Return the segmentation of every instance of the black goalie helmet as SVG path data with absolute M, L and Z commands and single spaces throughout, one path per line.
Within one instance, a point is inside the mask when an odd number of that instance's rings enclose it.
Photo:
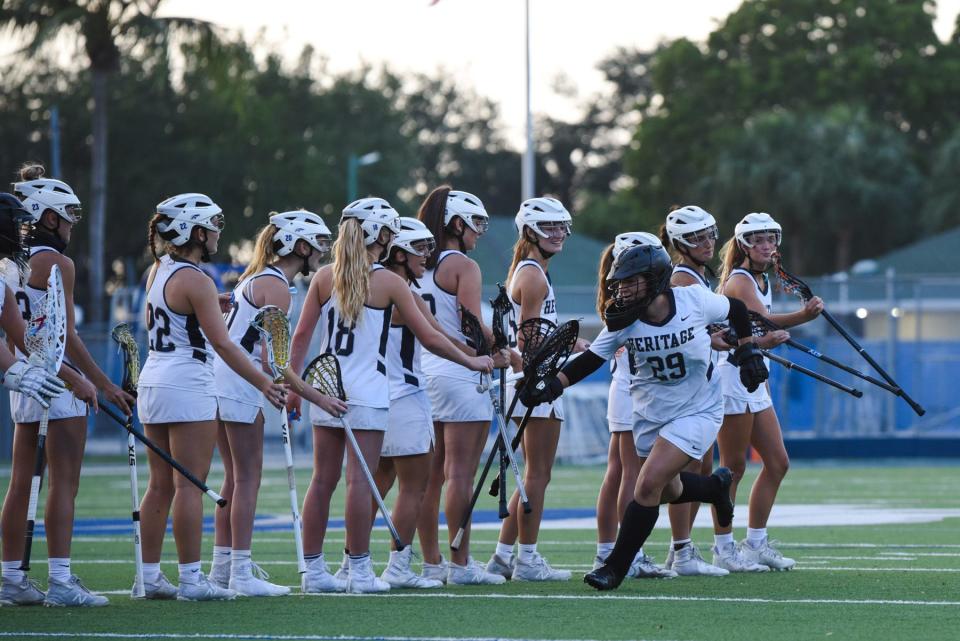
M 615 259 L 606 279 L 608 288 L 610 288 L 614 305 L 622 311 L 632 310 L 638 313 L 646 308 L 654 299 L 668 288 L 672 274 L 673 266 L 669 255 L 659 242 L 655 245 L 651 243 L 633 246 L 620 253 Z M 644 276 L 635 282 L 633 286 L 628 286 L 623 282 L 637 276 Z M 646 283 L 642 295 L 637 292 L 641 283 Z
M 11 257 L 19 264 L 25 263 L 27 254 L 25 246 L 25 239 L 33 223 L 33 218 L 19 199 L 8 193 L 0 193 L 0 257 Z

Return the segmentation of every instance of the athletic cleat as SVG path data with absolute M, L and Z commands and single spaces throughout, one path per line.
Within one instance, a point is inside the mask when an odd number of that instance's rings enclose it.
M 233 590 L 228 588 L 222 588 L 216 585 L 201 572 L 199 572 L 198 581 L 194 583 L 186 583 L 181 581 L 178 589 L 177 600 L 182 601 L 201 601 L 234 600 L 238 594 Z
M 592 571 L 596 570 L 605 565 L 605 558 L 601 558 L 598 554 L 594 559 L 592 567 Z
M 347 588 L 347 584 L 346 580 L 338 578 L 330 573 L 325 562 L 320 562 L 318 559 L 308 562 L 307 571 L 301 576 L 301 589 L 303 593 L 322 593 L 345 592 Z
M 224 563 L 215 563 L 211 564 L 211 568 L 208 580 L 215 585 L 223 589 L 228 589 L 231 576 L 231 563 L 229 559 Z
M 618 576 L 612 568 L 606 565 L 604 565 L 599 568 L 585 575 L 583 579 L 584 582 L 598 590 L 603 591 L 616 589 L 622 582 L 624 577 Z
M 10 581 L 5 577 L 2 578 L 2 587 L 0 587 L 0 605 L 5 606 L 26 606 L 43 604 L 46 595 L 39 588 L 37 584 L 24 574 L 20 582 L 16 583 Z
M 460 566 L 453 562 L 449 562 L 449 566 L 447 582 L 448 585 L 497 585 L 506 583 L 506 578 L 501 575 L 487 572 L 484 567 L 477 562 L 472 557 L 468 557 L 466 565 Z
M 765 565 L 747 560 L 738 547 L 735 542 L 729 542 L 721 548 L 715 545 L 712 547 L 713 557 L 713 565 L 727 570 L 734 573 L 765 572 L 769 571 L 769 567 Z
M 250 572 L 244 576 L 232 576 L 229 583 L 229 589 L 234 590 L 238 596 L 257 597 L 266 597 L 283 596 L 290 593 L 290 587 L 269 583 L 269 574 L 257 565 L 251 561 Z
M 449 570 L 449 563 L 441 556 L 440 564 L 432 564 L 425 561 L 422 564 L 422 571 L 420 576 L 425 579 L 436 580 L 441 581 L 441 583 L 446 584 Z
M 517 556 L 511 553 L 508 559 L 505 560 L 502 556 L 494 553 L 491 557 L 486 566 L 486 572 L 500 575 L 509 580 L 511 578 L 517 564 Z
M 720 484 L 720 492 L 718 500 L 715 504 L 718 525 L 725 528 L 730 526 L 733 520 L 734 514 L 734 504 L 730 495 L 730 490 L 733 480 L 732 472 L 727 467 L 719 467 L 710 476 L 717 479 Z
M 729 574 L 728 570 L 707 563 L 700 554 L 698 549 L 693 544 L 688 544 L 679 550 L 675 550 L 671 570 L 682 576 L 725 576 Z
M 664 568 L 672 570 L 674 561 L 675 559 L 675 555 L 674 550 L 672 544 L 671 544 L 668 551 L 668 554 L 665 560 Z
M 644 579 L 645 578 L 656 578 L 669 579 L 678 576 L 677 572 L 657 565 L 652 558 L 645 554 L 641 554 L 636 557 L 630 567 L 627 576 L 630 578 Z
M 52 578 L 49 579 L 48 590 L 43 605 L 47 607 L 100 607 L 108 605 L 109 601 L 106 597 L 90 592 L 82 583 L 76 575 L 71 575 L 67 582 L 62 582 Z
M 438 588 L 443 586 L 443 582 L 437 579 L 426 578 L 413 573 L 410 568 L 412 556 L 412 548 L 408 545 L 401 551 L 393 555 L 386 568 L 381 575 L 381 579 L 389 584 L 391 588 L 403 588 L 421 589 Z
M 534 553 L 532 559 L 529 561 L 518 559 L 512 575 L 513 581 L 529 581 L 533 582 L 552 581 L 568 581 L 571 577 L 571 572 L 567 570 L 559 570 L 552 568 L 543 556 L 538 553 Z
M 352 561 L 352 565 L 347 582 L 347 592 L 358 594 L 377 593 L 388 592 L 391 588 L 390 584 L 376 577 L 373 571 L 372 561 L 370 557 L 366 556 L 365 558 Z
M 758 548 L 753 548 L 746 539 L 740 545 L 740 550 L 745 560 L 750 562 L 764 565 L 773 570 L 790 570 L 795 566 L 796 560 L 783 556 L 774 546 L 778 542 L 765 539 Z
M 178 593 L 177 588 L 170 583 L 163 573 L 160 573 L 156 581 L 152 582 L 144 581 L 144 597 L 139 597 L 135 596 L 134 592 L 136 588 L 136 579 L 131 592 L 131 598 L 137 599 L 141 598 L 149 600 L 171 600 L 176 599 Z
M 338 570 L 334 573 L 334 577 L 344 582 L 345 586 L 349 579 L 349 573 L 350 569 L 349 564 L 349 555 L 345 552 L 342 559 L 341 564 Z

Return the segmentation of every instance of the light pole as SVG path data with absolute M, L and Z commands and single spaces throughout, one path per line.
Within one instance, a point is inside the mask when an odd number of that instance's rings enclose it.
M 348 158 L 347 173 L 347 203 L 352 202 L 357 199 L 358 187 L 358 168 L 374 164 L 380 160 L 381 154 L 377 151 L 373 151 L 358 157 L 355 153 L 351 153 Z

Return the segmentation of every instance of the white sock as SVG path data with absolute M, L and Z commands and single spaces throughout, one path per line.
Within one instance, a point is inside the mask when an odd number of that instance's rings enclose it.
M 25 573 L 20 568 L 23 560 L 15 560 L 13 561 L 6 561 L 0 562 L 0 568 L 2 568 L 2 575 L 4 580 L 11 583 L 18 584 L 22 582 Z
M 48 558 L 49 578 L 65 583 L 69 581 L 71 575 L 70 564 L 71 566 L 70 558 Z
M 532 560 L 536 554 L 537 550 L 537 544 L 518 544 L 519 554 L 519 560 L 523 562 Z
M 315 569 L 320 570 L 326 567 L 324 555 L 322 552 L 316 555 L 305 555 L 305 561 L 308 572 L 315 568 Z
M 733 532 L 722 534 L 714 534 L 715 544 L 718 549 L 735 542 L 734 536 Z
M 615 546 L 615 542 L 599 542 L 597 545 L 597 557 L 602 560 L 606 560 L 606 559 L 612 551 Z
M 225 565 L 229 565 L 231 562 L 232 548 L 228 546 L 214 546 L 213 548 L 212 567 L 219 567 Z
M 349 555 L 349 568 L 351 572 L 351 576 L 355 576 L 353 574 L 354 570 L 358 570 L 366 564 L 371 563 L 369 552 L 361 555 Z
M 767 538 L 767 528 L 760 528 L 756 529 L 747 527 L 747 540 L 751 547 L 756 548 L 763 544 L 763 543 Z
M 199 581 L 199 577 L 201 569 L 201 561 L 183 564 L 178 564 L 179 574 L 179 582 L 182 584 L 197 584 Z
M 671 540 L 671 548 L 675 551 L 692 544 L 692 540 L 689 538 L 681 540 Z
M 251 575 L 251 550 L 233 550 L 231 557 L 231 576 L 236 577 Z
M 143 563 L 143 575 L 145 583 L 154 583 L 159 580 L 159 577 L 161 572 L 160 567 L 160 563 Z
M 496 555 L 497 555 L 504 559 L 510 559 L 513 555 L 513 544 L 508 544 L 502 543 L 498 541 L 496 548 Z

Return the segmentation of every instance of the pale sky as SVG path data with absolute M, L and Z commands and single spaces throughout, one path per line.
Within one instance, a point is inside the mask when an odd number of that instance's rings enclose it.
M 328 58 L 332 71 L 354 68 L 361 62 L 388 62 L 394 70 L 432 72 L 440 67 L 455 74 L 461 84 L 497 101 L 511 141 L 519 147 L 523 140 L 524 110 L 524 0 L 442 0 L 430 7 L 430 0 L 268 0 L 168 0 L 162 6 L 163 14 L 198 17 L 251 36 L 264 29 L 266 40 L 293 58 L 306 43 Z M 534 111 L 573 120 L 578 114 L 576 102 L 557 95 L 550 87 L 561 72 L 571 79 L 583 97 L 603 89 L 602 77 L 594 65 L 617 46 L 652 47 L 659 41 L 683 36 L 702 41 L 741 1 L 735 0 L 531 0 L 532 100 Z M 960 5 L 960 0 L 940 0 L 936 30 L 942 41 L 950 36 Z

